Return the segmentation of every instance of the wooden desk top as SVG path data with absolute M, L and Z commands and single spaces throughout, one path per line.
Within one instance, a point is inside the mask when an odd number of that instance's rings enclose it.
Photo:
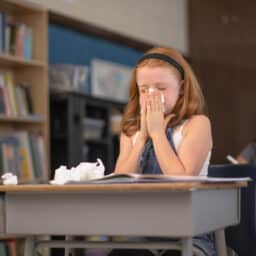
M 140 191 L 179 191 L 198 190 L 221 189 L 241 188 L 247 186 L 247 181 L 237 181 L 239 182 L 225 183 L 204 183 L 194 182 L 160 183 L 144 183 L 108 184 L 94 184 L 72 185 L 50 185 L 46 184 L 30 185 L 0 185 L 0 192 L 46 192 L 44 193 L 51 192 L 105 192 L 124 192 L 131 191 L 129 192 Z

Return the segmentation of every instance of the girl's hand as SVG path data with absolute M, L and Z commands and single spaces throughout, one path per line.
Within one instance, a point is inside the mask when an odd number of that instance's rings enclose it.
M 143 142 L 145 143 L 148 138 L 148 132 L 146 120 L 146 116 L 147 110 L 146 105 L 147 107 L 147 101 L 146 101 L 142 104 L 141 108 L 140 119 L 140 126 L 139 139 Z
M 165 128 L 166 126 L 164 117 L 163 108 L 159 90 L 148 95 L 147 108 L 146 120 L 148 132 L 151 138 L 155 136 L 160 133 L 165 133 Z

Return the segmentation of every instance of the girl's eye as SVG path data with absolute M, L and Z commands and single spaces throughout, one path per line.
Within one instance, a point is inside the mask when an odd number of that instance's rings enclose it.
M 163 91 L 167 88 L 157 88 L 161 91 Z
M 140 92 L 142 94 L 146 92 L 146 90 L 145 89 L 141 89 Z

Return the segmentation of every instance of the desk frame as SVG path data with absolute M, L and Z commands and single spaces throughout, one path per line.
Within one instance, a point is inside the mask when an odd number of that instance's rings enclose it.
M 0 216 L 0 231 L 4 234 L 27 235 L 26 255 L 30 256 L 34 255 L 35 247 L 43 246 L 72 248 L 77 247 L 89 248 L 93 247 L 116 248 L 136 248 L 169 249 L 174 248 L 172 242 L 156 242 L 114 243 L 93 243 L 68 241 L 64 243 L 56 242 L 36 242 L 34 235 L 101 235 L 114 236 L 118 235 L 131 236 L 167 237 L 180 238 L 180 243 L 174 246 L 181 249 L 183 256 L 192 256 L 192 236 L 215 231 L 216 237 L 216 246 L 218 255 L 225 256 L 227 255 L 224 237 L 224 228 L 238 223 L 240 219 L 240 187 L 245 186 L 246 182 L 232 184 L 199 184 L 195 183 L 137 184 L 118 184 L 96 185 L 62 186 L 39 185 L 35 186 L 23 186 L 0 188 L 1 194 L 0 208 L 4 215 Z

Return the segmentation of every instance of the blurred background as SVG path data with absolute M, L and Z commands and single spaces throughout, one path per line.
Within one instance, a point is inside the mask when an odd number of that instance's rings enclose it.
M 256 138 L 256 90 L 255 79 L 256 67 L 255 63 L 256 53 L 256 1 L 249 0 L 126 0 L 0 0 L 0 173 L 13 172 L 19 177 L 19 183 L 46 183 L 53 175 L 55 169 L 61 165 L 71 168 L 82 162 L 95 162 L 97 158 L 101 158 L 106 166 L 106 174 L 113 171 L 119 148 L 120 121 L 128 98 L 128 84 L 132 68 L 145 51 L 155 46 L 169 46 L 177 48 L 191 65 L 200 81 L 208 107 L 208 112 L 212 125 L 214 146 L 211 164 L 227 163 L 226 155 L 232 154 L 235 158 L 245 146 Z M 0 241 L 0 250 L 15 250 L 16 240 L 11 237 Z
M 95 161 L 99 156 L 105 164 L 108 173 L 113 170 L 118 153 L 120 125 L 122 114 L 128 98 L 128 86 L 130 74 L 133 66 L 144 52 L 154 46 L 170 46 L 178 49 L 194 69 L 202 87 L 208 107 L 208 113 L 212 123 L 214 143 L 212 163 L 227 163 L 226 155 L 230 154 L 236 157 L 243 148 L 255 138 L 256 122 L 255 94 L 256 90 L 254 83 L 256 49 L 255 18 L 256 3 L 252 1 L 225 0 L 221 1 L 213 0 L 131 0 L 127 1 L 115 0 L 26 0 L 2 0 L 0 6 L 0 22 L 2 34 L 2 53 L 0 63 L 2 67 L 10 68 L 9 79 L 0 72 L 0 80 L 13 80 L 19 92 L 32 96 L 25 101 L 26 109 L 18 108 L 13 111 L 3 108 L 0 111 L 8 117 L 3 116 L 3 124 L 7 127 L 15 127 L 27 133 L 34 130 L 38 133 L 35 140 L 44 141 L 45 153 L 43 163 L 50 163 L 42 166 L 44 179 L 49 176 L 48 169 L 53 170 L 62 164 L 72 167 L 83 161 Z M 26 177 L 28 181 L 41 176 L 41 172 L 37 174 L 35 167 Z M 16 66 L 23 67 L 17 71 Z
M 157 1 L 151 0 L 130 1 L 110 0 L 106 1 L 98 0 L 32 0 L 48 7 L 55 12 L 83 21 L 106 31 L 105 37 L 96 35 L 98 39 L 107 40 L 112 43 L 126 47 L 131 47 L 131 53 L 126 50 L 122 52 L 120 58 L 113 52 L 108 56 L 104 52 L 100 57 L 119 63 L 132 66 L 140 53 L 154 45 L 163 45 L 175 47 L 180 50 L 194 69 L 199 79 L 207 101 L 209 114 L 212 122 L 214 142 L 212 163 L 226 163 L 226 155 L 231 154 L 236 156 L 243 147 L 255 137 L 256 123 L 255 92 L 254 77 L 256 67 L 254 62 L 256 55 L 256 35 L 255 30 L 256 20 L 255 16 L 256 2 L 247 0 L 242 2 L 237 0 L 226 0 L 222 1 L 212 0 L 161 0 Z M 49 60 L 55 62 L 55 57 L 52 51 L 51 33 L 55 28 L 50 26 Z M 89 59 L 86 47 L 84 55 L 79 58 Z M 117 37 L 128 37 L 122 40 L 111 36 L 112 31 Z M 95 50 L 90 52 L 96 56 L 99 53 Z M 72 39 L 68 43 L 72 49 Z M 91 34 L 85 31 L 85 35 Z M 62 47 L 59 42 L 58 47 Z

